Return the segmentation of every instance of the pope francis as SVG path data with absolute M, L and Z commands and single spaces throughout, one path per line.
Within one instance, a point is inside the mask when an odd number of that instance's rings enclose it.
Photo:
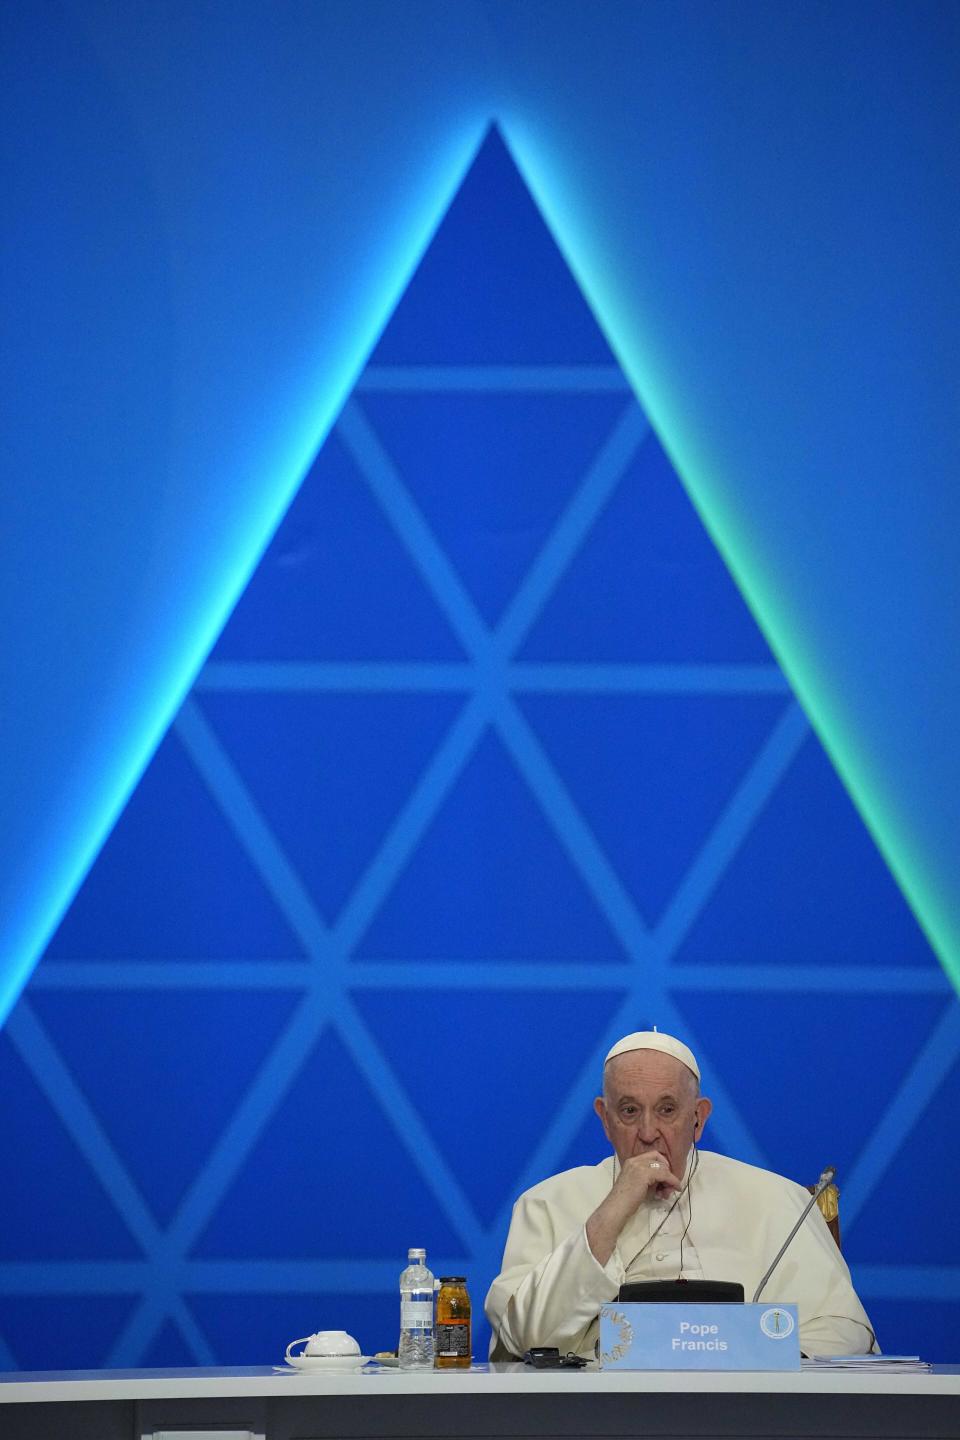
M 578 1167 L 547 1179 L 524 1193 L 514 1207 L 501 1272 L 489 1290 L 485 1308 L 493 1330 L 491 1359 L 517 1357 L 533 1346 L 553 1346 L 593 1358 L 600 1306 L 615 1300 L 623 1282 L 656 1279 L 703 1279 L 741 1282 L 748 1300 L 810 1197 L 808 1191 L 779 1175 L 697 1148 L 713 1106 L 700 1092 L 700 1072 L 692 1052 L 681 1041 L 655 1031 L 641 1031 L 621 1039 L 605 1057 L 602 1094 L 594 1105 L 614 1154 L 596 1166 Z M 807 1355 L 868 1353 L 876 1346 L 873 1331 L 851 1283 L 850 1273 L 820 1213 L 815 1205 L 765 1288 L 764 1298 L 798 1305 L 801 1350 Z

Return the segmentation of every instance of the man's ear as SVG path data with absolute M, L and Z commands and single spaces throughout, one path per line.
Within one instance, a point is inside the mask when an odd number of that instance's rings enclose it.
M 696 1102 L 695 1111 L 695 1138 L 699 1139 L 702 1134 L 709 1116 L 712 1110 L 712 1102 L 706 1097 L 701 1096 Z
M 597 1096 L 594 1102 L 594 1109 L 601 1122 L 605 1135 L 612 1145 L 612 1140 L 608 1123 L 605 1103 L 602 1096 Z

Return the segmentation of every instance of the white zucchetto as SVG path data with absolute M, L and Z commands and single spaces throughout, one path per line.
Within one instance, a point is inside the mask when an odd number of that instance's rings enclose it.
M 610 1049 L 605 1058 L 604 1065 L 616 1056 L 635 1050 L 654 1050 L 671 1056 L 680 1062 L 700 1080 L 700 1071 L 692 1051 L 682 1042 L 671 1036 L 657 1031 L 641 1031 L 631 1033 L 621 1039 Z

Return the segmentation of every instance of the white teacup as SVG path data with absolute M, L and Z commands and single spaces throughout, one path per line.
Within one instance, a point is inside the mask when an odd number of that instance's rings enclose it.
M 289 1361 L 293 1348 L 302 1344 L 304 1348 L 301 1354 L 308 1357 L 339 1358 L 351 1358 L 360 1356 L 360 1347 L 357 1341 L 344 1330 L 324 1330 L 293 1341 L 287 1347 L 286 1356 Z

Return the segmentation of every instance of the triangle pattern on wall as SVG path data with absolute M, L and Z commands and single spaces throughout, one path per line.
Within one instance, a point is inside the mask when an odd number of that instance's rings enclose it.
M 167 1225 L 191 1181 L 195 1178 L 289 1018 L 298 998 L 296 992 L 273 990 L 260 994 L 244 990 L 169 990 L 160 993 L 124 990 L 73 995 L 46 992 L 35 997 L 37 1014 L 74 1075 L 157 1220 Z M 203 1047 L 185 1043 L 185 1037 L 203 1035 Z
M 389 1260 L 404 1251 L 406 1238 L 417 1226 L 429 1231 L 435 1247 L 457 1252 L 464 1243 L 416 1167 L 416 1162 L 391 1123 L 389 1097 L 376 1094 L 352 1062 L 337 1034 L 328 1029 L 322 1034 L 272 1120 L 259 1137 L 245 1165 L 195 1246 L 197 1257 L 261 1258 L 300 1260 L 333 1259 L 350 1254 L 360 1261 L 378 1258 Z
M 599 1039 L 624 999 L 623 990 L 553 991 L 543 988 L 500 993 L 492 989 L 441 991 L 390 990 L 385 988 L 357 993 L 356 1003 L 381 1048 L 404 1079 L 410 1095 L 453 1171 L 463 1178 L 482 1223 L 489 1225 L 524 1187 L 523 1178 L 559 1096 L 567 1094 L 594 1057 Z M 431 1047 L 410 1055 L 405 1041 L 424 1007 L 446 1018 Z M 549 1065 L 533 1063 L 533 1040 L 536 1035 L 550 1035 L 553 1058 Z M 482 1088 L 469 1083 L 475 1055 L 485 1071 Z M 483 1164 L 482 1157 L 496 1154 L 498 1165 Z M 503 1125 L 504 1114 L 512 1116 L 509 1126 Z M 471 1036 L 469 1054 L 463 1040 Z
M 25 1043 L 7 1021 L 6 1033 L 0 1033 L 0 1091 L 5 1099 L 0 1111 L 0 1182 L 5 1196 L 4 1223 L 0 1230 L 0 1262 L 141 1259 L 142 1252 L 108 1188 L 90 1168 L 83 1136 L 72 1132 L 73 1109 L 63 1096 L 54 1101 L 48 1092 L 59 1077 L 59 1069 L 42 1063 L 31 1065 L 21 1052 Z M 44 1048 L 43 1036 L 35 1037 L 18 1015 L 19 1030 L 27 1029 L 38 1050 Z
M 319 661 L 390 661 L 424 659 L 459 660 L 464 655 L 417 568 L 371 491 L 343 437 L 335 430 L 325 442 L 217 643 L 216 661 L 287 663 Z
M 798 1033 L 808 1037 L 811 1052 L 824 1058 L 801 1073 L 797 1067 L 785 1067 L 775 1080 L 780 1104 L 765 1112 L 753 1108 L 758 1138 L 773 1168 L 803 1184 L 814 1183 L 826 1164 L 834 1164 L 840 1177 L 849 1177 L 944 1011 L 942 997 L 936 995 L 836 994 L 825 1005 L 822 996 L 797 992 L 774 995 L 730 989 L 722 993 L 687 991 L 677 995 L 677 1007 L 691 1028 L 710 1036 L 709 1049 L 700 1055 L 705 1088 L 712 1086 L 714 1074 L 725 1076 L 738 1104 L 750 1110 L 750 1095 L 772 1083 L 771 1056 Z M 837 1027 L 847 1034 L 866 1031 L 873 1054 L 884 1060 L 846 1077 L 842 1097 L 838 1092 L 838 1067 L 833 1057 Z M 847 1196 L 843 1210 L 850 1233 L 846 1249 L 855 1244 L 858 1231 Z M 756 1037 L 769 1031 L 774 1045 L 756 1044 Z M 781 1121 L 789 1113 L 789 1127 Z
M 782 696 L 689 694 L 631 695 L 525 696 L 520 705 L 599 840 L 650 924 L 656 923 L 695 858 L 759 758 L 787 704 Z
M 4 1110 L 0 1178 L 9 1206 L 0 1274 L 9 1292 L 24 1254 L 42 1262 L 46 1292 L 88 1302 L 76 1259 L 119 1265 L 87 1363 L 116 1363 L 274 1363 L 292 1335 L 347 1324 L 368 1351 L 396 1342 L 396 1279 L 408 1245 L 425 1243 L 437 1266 L 470 1276 L 482 1355 L 481 1297 L 497 1269 L 514 1193 L 559 1168 L 600 1158 L 592 1103 L 603 1053 L 618 1035 L 652 1024 L 685 1034 L 700 1050 L 717 1106 L 711 1128 L 720 1149 L 796 1173 L 835 1158 L 820 1143 L 844 1146 L 850 1253 L 892 1156 L 918 1136 L 937 1160 L 936 1096 L 953 1103 L 960 1008 L 602 337 L 499 134 L 493 129 L 197 682 L 0 1037 L 0 1079 L 16 1103 Z M 850 1102 L 849 1074 L 868 1077 L 877 1044 L 889 1045 L 894 1086 Z M 26 1365 L 30 1296 L 13 1291 L 6 1350 Z M 786 1033 L 808 1035 L 809 1086 L 781 1069 Z M 847 1017 L 843 1077 L 823 1036 L 826 1013 Z M 134 1125 L 145 1116 L 172 1157 L 168 1174 Z M 780 1121 L 784 1092 L 801 1115 L 792 1138 Z M 866 1303 L 887 1282 L 868 1265 L 862 1278 Z M 921 1272 L 903 1268 L 901 1293 L 921 1293 Z M 65 1228 L 57 1199 L 66 1185 L 76 1222 Z M 838 1093 L 853 1107 L 827 1134 Z M 195 1115 L 183 1112 L 205 1086 L 215 1091 Z
M 609 926 L 498 739 L 488 733 L 463 768 L 453 788 L 357 950 L 358 956 L 403 962 L 422 960 L 552 960 L 617 961 L 625 958 Z M 539 864 L 526 885 L 518 892 L 515 867 L 517 852 L 536 853 Z
M 497 128 L 492 126 L 371 357 L 371 367 L 448 367 L 610 365 L 611 354 L 585 299 L 563 259 Z
M 487 623 L 496 625 L 604 443 L 623 408 L 623 397 L 616 393 L 503 392 L 496 396 L 497 423 L 492 426 L 489 394 L 453 392 L 413 394 L 372 393 L 364 397 L 364 411 L 408 491 Z M 550 473 L 550 486 L 531 487 L 528 476 L 538 471 Z
M 46 952 L 60 961 L 112 960 L 133 962 L 224 958 L 285 959 L 303 957 L 302 945 L 244 851 L 237 844 L 235 834 L 187 754 L 176 732 L 165 737 Z M 243 935 L 240 944 L 232 923 L 235 893 L 244 894 Z
M 699 518 L 655 432 L 648 433 L 521 648 L 522 659 L 537 661 L 707 663 L 772 665 L 772 657 L 762 635 Z
M 208 693 L 201 704 L 214 733 L 275 837 L 326 918 L 335 919 L 402 807 L 407 803 L 463 703 L 460 696 L 399 693 L 362 695 L 266 691 L 241 695 Z
M 861 843 L 863 828 L 821 746 L 810 734 L 770 794 L 739 851 L 719 881 L 711 903 L 700 916 L 677 953 L 678 964 L 780 961 L 801 965 L 813 953 L 821 964 L 843 965 L 864 950 L 902 965 L 928 967 L 930 949 L 874 845 Z M 811 812 L 821 818 L 817 827 L 810 827 Z

